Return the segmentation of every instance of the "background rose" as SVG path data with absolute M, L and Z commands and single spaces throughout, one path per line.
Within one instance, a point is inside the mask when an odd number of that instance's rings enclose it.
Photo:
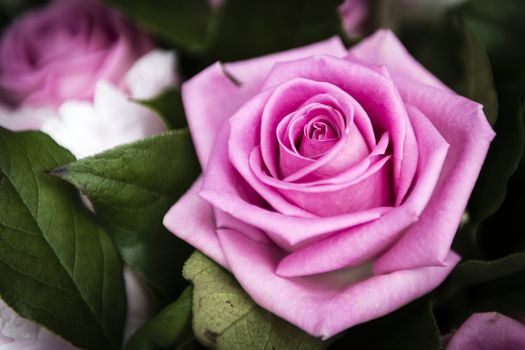
M 364 34 L 365 25 L 368 15 L 368 3 L 364 0 L 346 0 L 339 6 L 338 10 L 342 20 L 343 29 L 348 36 L 358 36 Z
M 36 106 L 47 105 L 55 106 L 68 99 L 90 99 L 93 95 L 96 83 L 100 78 L 118 84 L 136 59 L 152 48 L 150 40 L 143 34 L 129 25 L 119 16 L 100 5 L 94 0 L 55 0 L 47 7 L 29 12 L 18 19 L 5 31 L 0 46 L 0 88 L 2 99 L 14 105 L 24 104 Z
M 483 350 L 501 349 L 512 350 L 525 349 L 525 326 L 519 322 L 504 315 L 492 312 L 474 314 L 467 319 L 456 332 L 448 337 L 447 350 L 460 350 L 464 349 Z
M 453 93 L 412 58 L 390 31 L 379 31 L 348 52 L 337 39 L 282 53 L 225 65 L 215 64 L 183 85 L 183 97 L 189 125 L 204 174 L 165 217 L 165 226 L 231 271 L 243 287 L 258 304 L 312 334 L 326 338 L 354 325 L 388 313 L 433 289 L 445 278 L 459 259 L 450 246 L 494 133 L 487 122 L 480 105 Z

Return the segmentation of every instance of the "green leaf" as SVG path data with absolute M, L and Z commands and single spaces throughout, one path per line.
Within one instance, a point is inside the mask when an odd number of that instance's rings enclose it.
M 521 0 L 469 0 L 459 10 L 472 30 L 481 38 L 487 48 L 495 69 L 496 75 L 502 77 L 515 77 L 518 70 L 523 72 L 525 59 L 525 47 L 523 44 L 523 38 L 525 34 L 525 22 L 522 17 L 525 12 L 525 2 Z
M 210 25 L 210 44 L 208 52 L 213 58 L 228 61 L 254 57 L 265 54 L 297 47 L 336 35 L 341 31 L 341 21 L 337 9 L 342 0 L 245 0 L 226 0 L 222 6 L 217 10 Z
M 184 129 L 179 129 L 106 151 L 93 157 L 85 158 L 54 170 L 53 174 L 58 176 L 74 185 L 89 198 L 98 217 L 107 230 L 125 262 L 142 276 L 163 298 L 162 303 L 173 300 L 184 288 L 186 284 L 180 273 L 183 264 L 193 249 L 165 229 L 162 223 L 163 218 L 170 207 L 189 187 L 200 171 L 188 131 Z
M 191 51 L 197 51 L 201 50 L 205 47 L 208 33 L 208 27 L 211 16 L 211 10 L 206 0 L 157 0 L 153 1 L 147 0 L 105 0 L 106 3 L 115 7 L 147 30 L 169 41 L 178 47 Z
M 452 294 L 458 290 L 478 284 L 483 283 L 510 275 L 521 271 L 525 271 L 525 253 L 518 253 L 496 260 L 489 261 L 475 260 L 471 260 L 461 263 L 456 267 L 441 288 L 441 294 Z
M 191 326 L 192 318 L 192 288 L 188 287 L 175 302 L 168 306 L 136 332 L 130 339 L 125 349 L 130 350 L 170 349 L 188 349 L 188 345 L 193 343 L 195 339 L 193 335 Z
M 462 263 L 457 267 L 438 290 L 436 294 L 437 307 L 436 314 L 440 316 L 444 329 L 450 330 L 457 327 L 471 314 L 477 312 L 497 311 L 515 317 L 525 312 L 525 280 L 525 252 L 508 256 L 501 259 L 489 261 L 479 261 L 473 260 Z
M 247 295 L 235 280 L 233 276 L 205 256 L 196 251 L 186 263 L 183 271 L 184 277 L 192 282 L 194 286 L 193 301 L 193 324 L 194 332 L 198 340 L 208 347 L 219 349 L 235 350 L 282 349 L 322 349 L 326 345 L 318 339 L 312 337 L 290 324 L 256 305 L 252 299 Z
M 169 129 L 183 128 L 187 126 L 182 99 L 179 91 L 174 88 L 166 90 L 156 97 L 150 100 L 139 100 L 138 102 L 156 112 L 161 118 Z
M 442 343 L 439 329 L 434 318 L 431 303 L 425 299 L 420 299 L 394 312 L 375 320 L 354 327 L 345 332 L 341 338 L 328 348 L 331 350 L 361 349 L 388 350 L 424 349 L 427 350 L 438 350 L 442 349 Z
M 490 62 L 486 51 L 482 42 L 468 27 L 461 19 L 460 24 L 461 41 L 462 43 L 460 53 L 464 76 L 459 92 L 463 96 L 480 103 L 484 106 L 484 111 L 491 125 L 496 122 L 498 111 L 498 102 Z
M 126 301 L 121 262 L 106 232 L 100 227 L 92 214 L 84 207 L 76 189 L 47 174 L 46 170 L 73 161 L 73 156 L 55 143 L 46 134 L 35 132 L 14 133 L 0 128 L 0 294 L 3 300 L 22 316 L 42 324 L 79 347 L 93 349 L 116 349 L 120 347 L 126 311 Z
M 523 112 L 525 105 L 522 99 L 524 89 L 522 83 L 512 83 L 499 87 L 500 105 L 499 117 L 494 127 L 497 135 L 493 141 L 469 202 L 468 209 L 471 220 L 458 233 L 454 246 L 464 257 L 476 258 L 487 254 L 482 254 L 477 250 L 479 234 L 483 222 L 497 211 L 505 200 L 509 180 L 517 169 L 524 152 L 525 140 L 525 134 L 523 124 Z M 498 228 L 488 229 L 487 234 L 498 232 Z

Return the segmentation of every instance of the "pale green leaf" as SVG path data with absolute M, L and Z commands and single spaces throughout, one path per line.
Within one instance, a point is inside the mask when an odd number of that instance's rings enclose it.
M 210 348 L 229 350 L 242 350 L 249 349 L 254 350 L 265 349 L 269 350 L 282 349 L 297 349 L 308 350 L 322 349 L 327 345 L 318 339 L 312 337 L 290 324 L 258 306 L 243 290 L 235 280 L 233 276 L 205 256 L 196 251 L 186 263 L 183 271 L 184 277 L 192 282 L 194 286 L 193 301 L 194 332 L 198 340 Z

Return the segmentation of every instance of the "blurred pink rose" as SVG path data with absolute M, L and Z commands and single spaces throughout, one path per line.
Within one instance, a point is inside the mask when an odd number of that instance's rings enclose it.
M 315 336 L 326 338 L 357 324 L 382 316 L 425 294 L 442 282 L 459 260 L 450 246 L 494 134 L 479 104 L 455 94 L 411 57 L 395 36 L 389 31 L 381 30 L 348 51 L 337 38 L 294 50 L 225 65 L 215 64 L 182 85 L 183 99 L 189 126 L 204 174 L 171 209 L 164 219 L 166 227 L 231 271 L 246 291 L 258 304 Z
M 366 0 L 346 0 L 339 6 L 338 10 L 341 17 L 344 31 L 349 37 L 364 35 L 364 28 L 368 15 L 368 4 Z
M 446 350 L 521 350 L 525 349 L 525 325 L 504 315 L 492 312 L 486 313 L 477 313 L 468 318 L 458 330 L 448 339 Z
M 129 25 L 119 16 L 93 0 L 56 0 L 44 8 L 29 12 L 19 18 L 5 31 L 0 44 L 0 90 L 3 101 L 13 105 L 56 106 L 68 99 L 91 99 L 97 82 L 100 78 L 120 85 L 124 75 L 135 61 L 152 47 L 149 39 L 143 34 Z

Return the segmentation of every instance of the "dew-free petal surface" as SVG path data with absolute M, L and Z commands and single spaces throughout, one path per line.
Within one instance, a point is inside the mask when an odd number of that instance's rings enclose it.
M 458 256 L 453 253 L 448 256 L 446 267 L 429 267 L 398 271 L 388 274 L 369 277 L 360 266 L 358 276 L 351 269 L 346 272 L 356 278 L 350 278 L 346 285 L 339 283 L 330 283 L 321 276 L 302 278 L 286 278 L 275 275 L 275 269 L 283 254 L 277 247 L 256 242 L 233 230 L 219 230 L 218 235 L 231 271 L 239 282 L 256 303 L 304 330 L 312 335 L 326 339 L 354 325 L 379 317 L 392 311 L 428 292 L 442 282 L 459 260 Z M 340 275 L 334 282 L 341 281 Z
M 446 350 L 462 350 L 466 349 L 477 350 L 493 350 L 497 349 L 504 350 L 518 350 L 525 349 L 525 325 L 502 314 L 494 312 L 488 312 L 486 313 L 477 313 L 470 316 L 452 336 L 446 347 Z

